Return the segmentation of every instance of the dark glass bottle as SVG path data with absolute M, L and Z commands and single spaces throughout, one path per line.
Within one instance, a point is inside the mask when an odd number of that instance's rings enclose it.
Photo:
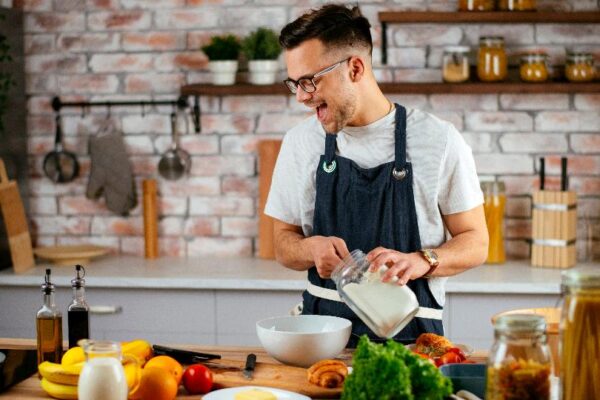
M 89 307 L 85 299 L 85 281 L 83 278 L 85 275 L 85 269 L 80 265 L 76 265 L 76 277 L 71 282 L 73 290 L 73 298 L 68 307 L 68 325 L 69 347 L 70 348 L 77 346 L 77 342 L 82 339 L 89 339 Z
M 37 345 L 37 359 L 39 364 L 45 361 L 60 363 L 62 355 L 62 315 L 55 303 L 55 287 L 51 282 L 50 276 L 51 274 L 51 269 L 46 269 L 45 276 L 45 282 L 41 286 L 43 297 L 43 305 L 38 311 L 36 317 Z

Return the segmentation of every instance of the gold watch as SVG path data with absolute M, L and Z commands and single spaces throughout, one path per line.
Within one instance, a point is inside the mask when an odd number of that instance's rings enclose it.
M 430 267 L 426 274 L 423 275 L 423 278 L 427 278 L 431 277 L 431 275 L 439 265 L 438 255 L 437 254 L 434 250 L 430 249 L 422 249 L 420 251 L 423 256 L 428 263 L 429 263 Z

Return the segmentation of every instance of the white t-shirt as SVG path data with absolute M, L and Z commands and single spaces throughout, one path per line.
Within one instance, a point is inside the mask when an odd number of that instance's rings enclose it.
M 449 238 L 441 216 L 467 211 L 483 204 L 483 197 L 476 172 L 472 151 L 452 124 L 423 111 L 407 108 L 407 161 L 412 163 L 415 205 L 422 248 L 436 248 Z M 265 209 L 265 214 L 292 225 L 301 226 L 305 236 L 312 236 L 316 189 L 316 172 L 319 160 L 325 149 L 325 132 L 316 117 L 312 116 L 287 132 L 284 138 L 274 171 L 270 190 Z M 350 159 L 363 168 L 371 168 L 395 160 L 395 109 L 381 119 L 363 127 L 346 127 L 337 134 L 337 154 Z M 428 281 L 431 290 L 440 305 L 445 303 L 444 286 L 447 278 L 433 278 Z

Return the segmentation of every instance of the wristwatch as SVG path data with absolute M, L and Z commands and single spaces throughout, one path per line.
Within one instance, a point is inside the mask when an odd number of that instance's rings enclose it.
M 423 256 L 428 263 L 429 263 L 430 267 L 426 274 L 423 275 L 424 278 L 428 278 L 432 276 L 431 275 L 439 265 L 438 255 L 437 254 L 434 250 L 430 249 L 422 249 L 420 251 Z

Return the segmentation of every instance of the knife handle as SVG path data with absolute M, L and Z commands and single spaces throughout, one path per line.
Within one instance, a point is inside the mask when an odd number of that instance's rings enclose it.
M 247 356 L 245 368 L 247 370 L 254 370 L 256 363 L 256 355 L 252 353 Z
M 178 349 L 157 345 L 153 345 L 153 350 L 156 355 L 167 355 L 175 359 L 181 363 L 186 364 L 190 364 L 213 359 L 220 359 L 222 356 L 215 354 L 203 353 Z

